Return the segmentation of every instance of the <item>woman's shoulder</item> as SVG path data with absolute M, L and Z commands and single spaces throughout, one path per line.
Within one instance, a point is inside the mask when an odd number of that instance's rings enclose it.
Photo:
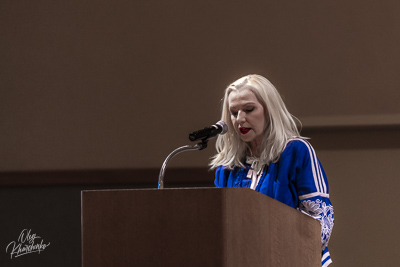
M 235 166 L 231 167 L 222 165 L 218 165 L 220 166 L 217 166 L 215 170 L 217 171 L 215 172 L 222 172 L 227 173 L 241 171 L 239 170 L 245 169 L 245 167 Z
M 306 152 L 310 152 L 314 151 L 314 150 L 311 144 L 303 137 L 291 137 L 286 143 L 283 153 L 287 153 L 302 152 L 300 151 Z
M 315 151 L 309 142 L 305 138 L 299 137 L 293 137 L 287 141 L 286 146 L 283 151 L 280 157 L 279 161 L 283 164 L 299 164 L 301 165 L 311 161 L 312 162 L 317 162 L 317 159 Z

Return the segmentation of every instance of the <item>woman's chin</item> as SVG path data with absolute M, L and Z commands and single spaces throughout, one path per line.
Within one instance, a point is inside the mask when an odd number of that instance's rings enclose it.
M 240 134 L 240 139 L 245 142 L 251 142 L 254 138 L 254 136 L 253 136 L 249 133 L 245 134 Z

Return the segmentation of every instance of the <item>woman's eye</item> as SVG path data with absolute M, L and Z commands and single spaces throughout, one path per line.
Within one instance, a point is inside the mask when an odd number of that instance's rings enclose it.
M 249 113 L 253 111 L 255 109 L 253 108 L 249 109 L 248 110 L 247 108 L 246 113 Z
M 231 113 L 235 118 L 237 116 L 238 112 L 231 112 Z

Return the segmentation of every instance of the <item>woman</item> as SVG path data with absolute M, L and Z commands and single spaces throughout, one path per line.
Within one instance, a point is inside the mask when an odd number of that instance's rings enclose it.
M 217 187 L 248 187 L 286 204 L 316 218 L 321 222 L 322 256 L 322 266 L 327 266 L 332 262 L 327 247 L 333 225 L 333 208 L 329 198 L 328 182 L 324 171 L 311 145 L 300 135 L 293 118 L 286 108 L 284 103 L 275 87 L 265 78 L 259 75 L 249 75 L 239 79 L 227 87 L 223 101 L 222 120 L 228 123 L 228 133 L 219 136 L 216 143 L 217 154 L 212 158 L 211 167 L 216 169 L 216 176 L 215 183 Z

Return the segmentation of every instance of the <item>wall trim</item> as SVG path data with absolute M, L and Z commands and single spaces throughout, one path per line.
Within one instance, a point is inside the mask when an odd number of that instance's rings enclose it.
M 400 128 L 400 114 L 384 114 L 380 115 L 360 115 L 338 116 L 312 116 L 298 117 L 302 123 L 302 129 L 311 128 L 326 128 L 333 127 L 337 128 L 344 127 L 342 128 L 355 127 L 366 127 L 371 128 L 378 127 L 380 128 L 385 127 L 396 128 Z

